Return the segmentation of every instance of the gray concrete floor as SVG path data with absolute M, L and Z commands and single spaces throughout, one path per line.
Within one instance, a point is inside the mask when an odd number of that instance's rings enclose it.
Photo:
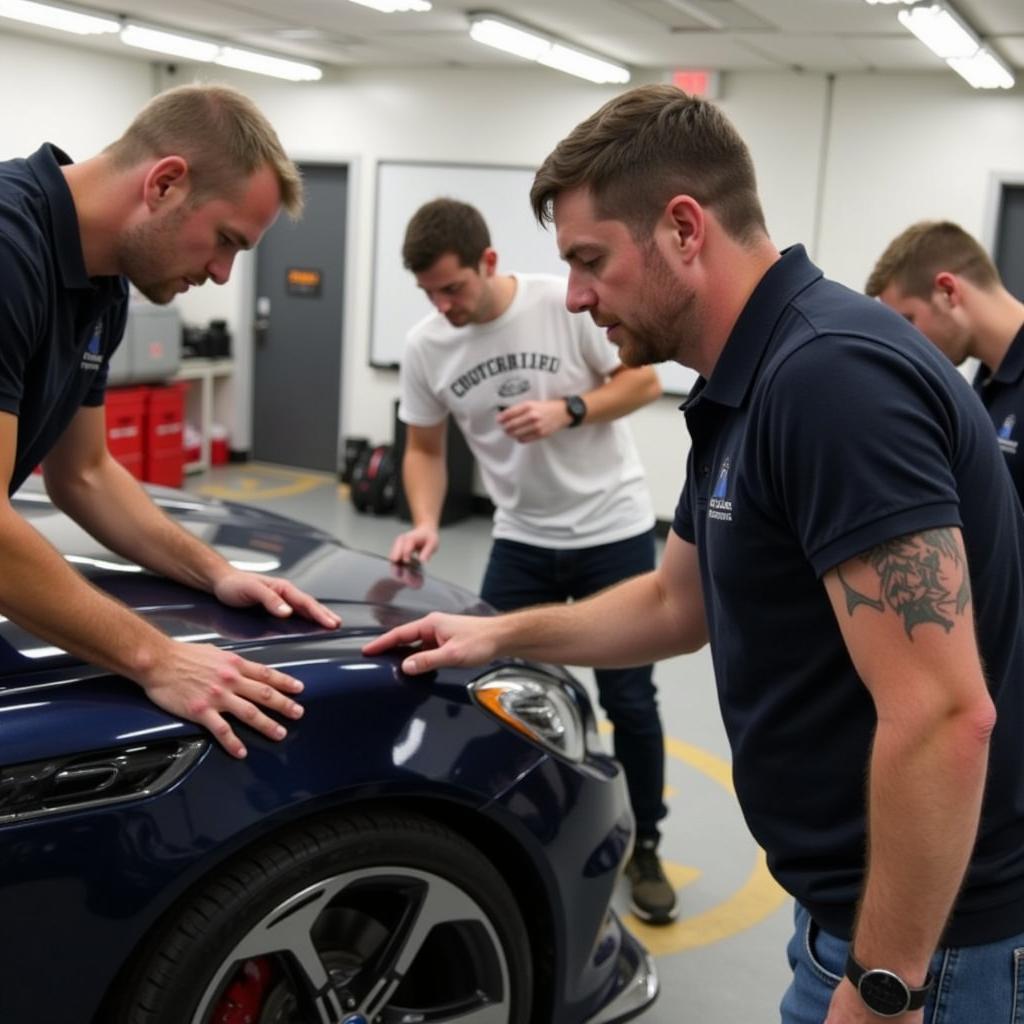
M 662 989 L 658 1002 L 641 1018 L 644 1024 L 748 1024 L 778 1020 L 778 1002 L 789 978 L 784 952 L 790 931 L 791 903 L 767 875 L 761 854 L 746 829 L 731 790 L 728 748 L 718 712 L 709 655 L 705 652 L 659 663 L 656 674 L 667 741 L 667 803 L 671 812 L 663 824 L 662 858 L 681 895 L 680 920 L 662 929 L 647 927 L 626 912 L 624 895 L 621 901 L 623 917 L 657 959 Z M 249 463 L 218 468 L 187 478 L 186 488 L 200 494 L 262 506 L 328 530 L 353 547 L 384 555 L 402 526 L 396 518 L 361 515 L 351 506 L 346 489 L 331 476 L 303 470 Z M 490 542 L 490 520 L 472 518 L 443 529 L 440 549 L 428 568 L 432 575 L 478 590 Z M 594 692 L 590 672 L 580 669 L 577 674 Z

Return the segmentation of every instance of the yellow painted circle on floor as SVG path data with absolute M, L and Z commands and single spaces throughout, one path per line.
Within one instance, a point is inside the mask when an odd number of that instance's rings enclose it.
M 197 492 L 205 496 L 240 502 L 263 500 L 295 496 L 337 482 L 331 475 L 309 472 L 301 472 L 287 469 L 256 464 L 248 464 L 236 474 L 231 474 L 225 482 L 203 484 L 196 488 Z
M 632 914 L 625 915 L 626 924 L 654 956 L 668 955 L 711 944 L 748 929 L 779 909 L 789 898 L 768 872 L 764 852 L 755 846 L 754 862 L 751 871 L 739 889 L 717 905 L 690 917 L 684 917 L 667 926 L 649 926 Z M 730 762 L 692 744 L 666 737 L 665 742 L 666 754 L 701 772 L 734 796 Z M 700 875 L 700 870 L 663 859 L 663 866 L 674 887 L 678 890 L 694 882 Z

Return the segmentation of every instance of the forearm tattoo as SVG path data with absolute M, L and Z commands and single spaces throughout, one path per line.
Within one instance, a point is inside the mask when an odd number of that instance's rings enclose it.
M 936 623 L 949 632 L 955 623 L 955 617 L 962 617 L 971 602 L 970 583 L 963 551 L 953 530 L 942 528 L 902 537 L 878 546 L 858 557 L 859 561 L 872 568 L 878 577 L 877 597 L 854 587 L 839 568 L 838 576 L 843 588 L 850 617 L 858 607 L 865 606 L 883 613 L 888 606 L 902 616 L 907 635 L 912 639 L 912 628 L 923 623 Z M 866 587 L 866 578 L 859 586 Z M 876 591 L 872 578 L 871 590 Z

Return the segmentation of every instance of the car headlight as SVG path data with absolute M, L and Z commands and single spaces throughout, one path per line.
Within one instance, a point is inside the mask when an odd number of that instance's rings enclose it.
M 469 692 L 477 704 L 506 724 L 545 749 L 574 762 L 582 761 L 586 747 L 586 732 L 584 720 L 573 694 L 558 680 L 537 672 L 522 668 L 505 667 L 492 672 L 469 685 Z

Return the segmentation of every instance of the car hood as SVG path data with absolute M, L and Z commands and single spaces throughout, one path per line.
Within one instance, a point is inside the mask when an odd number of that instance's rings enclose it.
M 278 619 L 261 610 L 227 608 L 206 594 L 148 573 L 138 566 L 108 551 L 53 506 L 37 481 L 32 479 L 12 499 L 17 511 L 45 536 L 84 577 L 175 638 L 240 649 L 298 637 L 353 635 L 371 635 L 434 610 L 480 613 L 490 610 L 469 591 L 414 571 L 393 566 L 386 559 L 348 549 L 332 535 L 305 524 L 252 507 L 206 499 L 164 488 L 148 488 L 158 506 L 239 568 L 286 578 L 342 616 L 341 628 L 329 631 L 300 618 Z M 0 677 L 55 670 L 81 664 L 77 659 L 30 634 L 9 620 L 0 621 Z

